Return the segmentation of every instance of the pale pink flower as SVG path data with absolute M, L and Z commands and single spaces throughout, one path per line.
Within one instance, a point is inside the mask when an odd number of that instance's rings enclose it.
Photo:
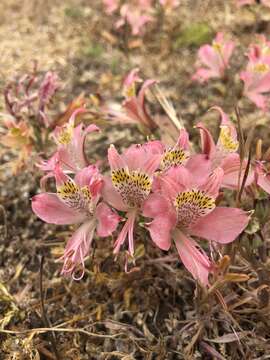
M 42 193 L 37 195 L 32 198 L 32 208 L 35 214 L 44 221 L 48 223 L 63 225 L 68 224 L 81 224 L 67 243 L 65 249 L 63 257 L 61 258 L 64 262 L 62 274 L 67 275 L 72 275 L 73 279 L 78 280 L 82 278 L 84 274 L 84 258 L 88 255 L 95 231 L 96 231 L 98 236 L 105 237 L 110 235 L 117 227 L 119 220 L 119 216 L 115 213 L 103 202 L 99 202 L 103 181 L 98 169 L 94 166 L 89 166 L 79 171 L 73 179 L 63 173 L 59 166 L 56 166 L 55 173 L 57 193 Z M 80 271 L 80 274 L 75 274 Z
M 217 110 L 221 116 L 220 132 L 218 140 L 216 145 L 210 133 L 202 123 L 197 124 L 196 128 L 200 129 L 202 152 L 208 157 L 204 160 L 210 164 L 210 170 L 213 170 L 218 167 L 222 168 L 224 172 L 222 183 L 222 186 L 231 189 L 237 189 L 239 181 L 240 180 L 240 185 L 243 178 L 247 163 L 245 159 L 242 164 L 241 178 L 239 179 L 240 169 L 240 157 L 237 151 L 238 151 L 239 143 L 237 137 L 237 132 L 234 125 L 229 119 L 228 115 L 219 107 L 214 107 L 211 109 Z M 254 179 L 254 172 L 251 170 L 246 181 L 245 186 L 250 185 Z
M 114 253 L 118 253 L 126 238 L 128 238 L 128 250 L 130 255 L 134 256 L 134 247 L 133 230 L 136 219 L 145 201 L 149 195 L 152 187 L 154 173 L 159 166 L 161 157 L 156 148 L 156 142 L 149 142 L 142 145 L 134 145 L 129 147 L 121 156 L 112 144 L 108 151 L 108 158 L 111 170 L 111 179 L 107 178 L 103 189 L 103 196 L 106 201 L 116 209 L 127 213 L 127 220 L 119 234 L 114 246 Z
M 108 110 L 109 115 L 113 117 L 117 121 L 125 123 L 134 123 L 149 129 L 152 130 L 156 128 L 156 124 L 147 111 L 145 103 L 145 91 L 156 82 L 150 79 L 145 81 L 136 96 L 136 83 L 140 82 L 142 81 L 138 75 L 139 69 L 135 68 L 127 76 L 124 81 L 123 91 L 124 93 L 125 99 L 122 105 L 122 110 L 116 110 L 111 107 Z
M 84 146 L 87 134 L 88 134 L 94 131 L 99 131 L 99 129 L 96 125 L 92 124 L 84 128 L 83 123 L 78 124 L 80 125 L 75 126 L 75 121 L 77 114 L 87 111 L 83 108 L 78 108 L 80 109 L 75 110 L 70 118 L 69 122 L 60 127 L 57 126 L 54 131 L 53 134 L 54 139 L 58 147 L 57 151 L 52 156 L 49 160 L 44 160 L 37 166 L 48 174 L 41 179 L 41 183 L 45 183 L 46 179 L 54 175 L 55 166 L 59 163 L 63 169 L 67 172 L 74 173 L 84 168 L 89 164 L 85 156 Z
M 216 207 L 215 202 L 219 192 L 223 177 L 223 170 L 218 168 L 202 183 L 198 177 L 194 177 L 192 173 L 183 166 L 179 166 L 169 169 L 166 175 L 166 179 L 160 192 L 150 195 L 144 204 L 143 209 L 143 215 L 154 219 L 147 226 L 153 241 L 157 246 L 164 250 L 168 250 L 171 246 L 171 242 L 173 238 L 180 257 L 185 267 L 190 271 L 194 278 L 199 280 L 202 284 L 207 285 L 209 273 L 212 269 L 211 262 L 206 254 L 193 239 L 192 236 L 199 237 L 222 244 L 226 244 L 232 242 L 244 229 L 247 225 L 249 220 L 248 216 L 243 210 L 236 208 Z
M 103 5 L 104 3 L 106 13 L 110 15 L 117 10 L 120 5 L 120 0 L 103 0 Z
M 126 23 L 130 25 L 132 33 L 132 35 L 142 35 L 144 31 L 144 28 L 146 24 L 153 21 L 152 12 L 152 0 L 140 0 L 135 3 L 131 3 L 133 2 L 123 4 L 120 8 L 120 14 L 121 18 L 116 22 L 116 28 L 119 28 L 126 24 Z
M 235 45 L 233 41 L 226 41 L 223 33 L 219 32 L 216 36 L 212 44 L 213 45 L 204 45 L 199 49 L 198 54 L 198 66 L 203 66 L 198 68 L 192 79 L 198 81 L 202 83 L 207 81 L 211 78 L 224 78 L 226 69 L 229 68 L 229 63 L 232 53 L 234 49 Z
M 265 111 L 269 108 L 269 98 L 268 94 L 270 90 L 270 43 L 266 40 L 264 36 L 260 36 L 258 44 L 252 44 L 249 49 L 248 58 L 249 59 L 246 70 L 241 72 L 240 77 L 244 84 L 244 90 L 243 94 L 249 98 L 258 107 Z

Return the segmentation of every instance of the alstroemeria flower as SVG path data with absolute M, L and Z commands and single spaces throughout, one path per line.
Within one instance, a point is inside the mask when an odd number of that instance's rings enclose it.
M 233 41 L 225 41 L 224 34 L 219 32 L 216 36 L 212 44 L 213 45 L 204 45 L 199 49 L 198 54 L 198 66 L 203 66 L 198 68 L 192 79 L 198 81 L 202 83 L 208 81 L 209 78 L 223 78 L 225 75 L 225 71 L 229 66 L 229 61 L 233 51 L 235 45 Z
M 136 218 L 140 212 L 143 205 L 150 193 L 152 187 L 154 171 L 159 167 L 161 156 L 156 150 L 156 146 L 155 142 L 149 142 L 142 145 L 134 145 L 129 147 L 121 156 L 112 144 L 108 151 L 108 158 L 111 170 L 111 179 L 106 178 L 103 193 L 104 200 L 106 201 L 116 209 L 127 213 L 127 220 L 119 234 L 114 246 L 114 253 L 118 253 L 128 236 L 128 248 L 130 256 L 134 256 L 134 246 L 133 231 Z
M 87 134 L 95 131 L 99 131 L 99 129 L 96 125 L 92 124 L 85 128 L 82 122 L 79 125 L 75 126 L 75 121 L 76 115 L 80 113 L 85 112 L 85 108 L 80 108 L 75 110 L 70 118 L 69 122 L 60 127 L 56 127 L 53 135 L 56 142 L 58 146 L 56 153 L 48 160 L 43 160 L 39 165 L 38 163 L 39 168 L 48 173 L 42 178 L 41 182 L 45 183 L 46 179 L 53 176 L 56 164 L 60 164 L 63 169 L 67 172 L 74 173 L 86 167 L 88 163 L 85 157 L 84 146 Z
M 211 271 L 211 263 L 206 254 L 193 239 L 192 236 L 199 237 L 222 244 L 230 243 L 241 233 L 248 224 L 249 217 L 242 209 L 234 208 L 216 207 L 215 202 L 219 192 L 223 177 L 223 170 L 218 168 L 209 176 L 204 183 L 195 178 L 192 173 L 182 166 L 178 166 L 168 170 L 161 192 L 150 195 L 143 207 L 143 215 L 154 220 L 147 226 L 153 241 L 157 246 L 164 250 L 169 250 L 173 238 L 180 257 L 186 268 L 190 271 L 194 278 L 199 280 L 202 284 L 207 285 L 209 272 Z
M 207 157 L 206 161 L 210 162 L 210 169 L 214 169 L 218 167 L 222 168 L 224 172 L 224 178 L 223 176 L 222 186 L 230 189 L 234 189 L 238 188 L 240 168 L 240 157 L 237 152 L 239 145 L 237 138 L 237 133 L 234 125 L 229 119 L 227 114 L 219 107 L 212 107 L 220 113 L 221 117 L 220 134 L 216 145 L 212 137 L 212 136 L 202 123 L 197 124 L 197 128 L 200 130 L 202 151 Z M 253 171 L 250 171 L 245 184 L 246 187 L 251 184 L 253 180 Z M 247 163 L 244 159 L 242 166 L 240 185 L 243 178 Z
M 116 22 L 116 28 L 122 27 L 126 23 L 130 25 L 132 33 L 132 35 L 142 35 L 144 31 L 144 28 L 146 24 L 153 21 L 152 12 L 152 0 L 139 0 L 133 4 L 132 2 L 121 5 L 120 11 L 121 19 Z
M 105 237 L 111 235 L 118 225 L 119 220 L 119 216 L 115 213 L 104 203 L 99 201 L 103 181 L 98 169 L 94 166 L 89 166 L 79 171 L 75 176 L 74 180 L 68 176 L 57 166 L 55 170 L 55 174 L 57 193 L 42 193 L 37 195 L 32 198 L 32 208 L 34 212 L 39 218 L 48 223 L 63 225 L 68 224 L 81 224 L 67 243 L 65 249 L 62 259 L 64 263 L 62 270 L 62 274 L 67 275 L 71 275 L 73 279 L 78 280 L 82 278 L 84 274 L 84 258 L 88 255 L 95 231 L 96 231 L 98 236 Z
M 105 7 L 105 9 L 106 13 L 110 15 L 117 10 L 120 4 L 120 1 L 118 0 L 102 0 Z
M 154 121 L 148 113 L 146 109 L 145 102 L 145 91 L 156 82 L 150 79 L 145 81 L 136 96 L 136 83 L 143 82 L 138 75 L 139 69 L 135 68 L 127 75 L 124 81 L 123 86 L 123 91 L 125 99 L 122 104 L 122 109 L 118 110 L 111 107 L 108 110 L 109 115 L 113 117 L 115 121 L 119 121 L 125 123 L 131 123 L 135 124 L 140 125 L 151 130 L 155 129 L 156 125 Z
M 268 94 L 270 90 L 270 43 L 266 40 L 264 36 L 260 36 L 259 43 L 250 45 L 248 56 L 249 61 L 246 70 L 241 72 L 240 77 L 244 84 L 244 95 L 248 97 L 258 107 L 265 111 L 269 108 L 269 98 Z

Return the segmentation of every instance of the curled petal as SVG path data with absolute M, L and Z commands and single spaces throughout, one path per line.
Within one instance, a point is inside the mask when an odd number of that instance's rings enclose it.
M 198 245 L 188 236 L 179 230 L 175 229 L 173 236 L 178 253 L 184 265 L 187 269 L 193 276 L 194 278 L 198 280 L 204 285 L 208 285 L 208 276 L 211 269 L 211 264 L 206 254 L 201 250 L 203 249 L 198 249 Z
M 64 264 L 61 273 L 66 276 L 72 275 L 73 280 L 81 280 L 84 275 L 84 258 L 88 255 L 93 238 L 96 224 L 94 219 L 90 219 L 92 220 L 86 222 L 79 227 L 68 241 L 65 249 L 63 257 L 59 260 L 64 259 Z M 77 272 L 80 271 L 80 275 L 78 277 Z
M 201 142 L 202 152 L 206 155 L 211 159 L 214 157 L 216 150 L 216 146 L 212 136 L 202 123 L 198 123 L 196 127 L 197 128 L 199 129 L 201 138 Z

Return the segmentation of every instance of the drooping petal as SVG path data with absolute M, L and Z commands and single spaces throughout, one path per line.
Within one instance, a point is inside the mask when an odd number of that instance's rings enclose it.
M 110 209 L 109 206 L 102 202 L 100 203 L 99 203 L 96 209 L 95 215 L 98 221 L 97 230 L 97 235 L 101 237 L 105 237 L 111 235 L 113 231 L 114 232 L 117 227 L 120 220 L 120 216 L 115 212 Z
M 79 211 L 71 208 L 66 205 L 60 200 L 56 194 L 47 193 L 43 193 L 37 195 L 32 198 L 32 209 L 37 216 L 44 221 L 48 223 L 56 224 L 60 225 L 71 224 L 75 224 L 84 221 L 87 216 L 86 212 Z
M 134 225 L 136 218 L 137 214 L 136 210 L 131 210 L 131 211 L 127 213 L 127 219 L 122 229 L 119 234 L 117 239 L 114 245 L 114 251 L 112 251 L 116 254 L 119 252 L 121 247 L 124 243 L 127 237 L 128 237 L 128 239 L 129 247 L 128 245 L 129 253 L 132 257 L 134 254 L 134 244 L 133 233 Z
M 186 235 L 178 229 L 175 229 L 173 236 L 177 250 L 181 260 L 188 271 L 192 274 L 194 278 L 200 281 L 203 285 L 208 286 L 208 279 L 209 273 L 211 269 L 211 264 L 207 256 L 203 251 L 198 249 L 199 246 L 190 237 Z
M 189 230 L 190 234 L 223 244 L 229 243 L 235 240 L 238 235 L 245 229 L 250 219 L 247 213 L 241 209 L 236 208 L 216 207 L 212 212 L 205 216 L 200 218 Z
M 95 219 L 92 219 L 82 224 L 68 241 L 65 248 L 64 254 L 60 260 L 63 259 L 64 263 L 61 274 L 67 276 L 71 275 L 74 280 L 81 280 L 84 275 L 84 269 L 85 267 L 84 262 L 84 258 L 88 255 L 93 238 L 96 224 Z

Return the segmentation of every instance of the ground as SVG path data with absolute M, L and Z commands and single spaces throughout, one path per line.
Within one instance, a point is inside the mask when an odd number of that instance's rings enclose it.
M 138 235 L 137 271 L 124 273 L 122 259 L 115 261 L 111 253 L 112 239 L 96 241 L 94 254 L 86 261 L 87 274 L 81 282 L 75 282 L 60 276 L 60 264 L 55 262 L 63 252 L 63 245 L 73 228 L 46 225 L 31 212 L 30 198 L 39 191 L 40 174 L 35 170 L 23 171 L 15 176 L 6 163 L 13 155 L 9 153 L 2 156 L 0 182 L 0 237 L 0 359 L 201 359 L 267 359 L 270 352 L 269 321 L 269 272 L 259 256 L 252 262 L 247 261 L 248 254 L 240 254 L 232 267 L 234 271 L 250 276 L 250 281 L 221 286 L 222 298 L 199 287 L 179 262 L 173 250 L 165 254 L 152 246 L 150 239 Z M 158 17 L 157 22 L 150 25 L 143 39 L 115 32 L 112 18 L 105 14 L 100 1 L 83 0 L 13 1 L 2 0 L 0 6 L 0 53 L 1 91 L 12 76 L 30 69 L 32 60 L 37 60 L 40 72 L 55 70 L 59 75 L 62 84 L 60 100 L 55 106 L 61 112 L 67 103 L 83 92 L 87 95 L 99 93 L 103 97 L 112 101 L 121 101 L 121 86 L 124 75 L 132 68 L 139 67 L 144 78 L 157 78 L 166 96 L 171 100 L 185 126 L 197 137 L 193 125 L 200 119 L 212 128 L 217 116 L 206 112 L 212 105 L 219 105 L 231 114 L 237 104 L 237 94 L 221 82 L 202 86 L 191 82 L 197 50 L 202 43 L 210 41 L 217 31 L 225 31 L 239 44 L 239 49 L 233 58 L 233 69 L 240 69 L 244 61 L 243 51 L 255 32 L 269 33 L 270 11 L 253 12 L 248 9 L 237 9 L 233 1 L 203 0 L 183 0 L 180 7 L 164 18 Z M 105 124 L 101 135 L 95 135 L 89 145 L 89 157 L 96 160 L 105 156 L 107 146 L 111 143 L 124 147 L 135 141 L 140 142 L 144 138 L 134 126 L 113 126 Z M 270 144 L 263 130 L 268 118 L 242 99 L 239 105 L 246 115 L 242 125 L 246 131 L 256 119 L 258 126 L 256 132 Z M 150 104 L 152 112 L 162 112 L 156 101 L 150 93 Z M 226 248 L 231 257 L 239 243 L 234 247 Z M 269 250 L 269 241 L 262 249 L 266 255 Z

